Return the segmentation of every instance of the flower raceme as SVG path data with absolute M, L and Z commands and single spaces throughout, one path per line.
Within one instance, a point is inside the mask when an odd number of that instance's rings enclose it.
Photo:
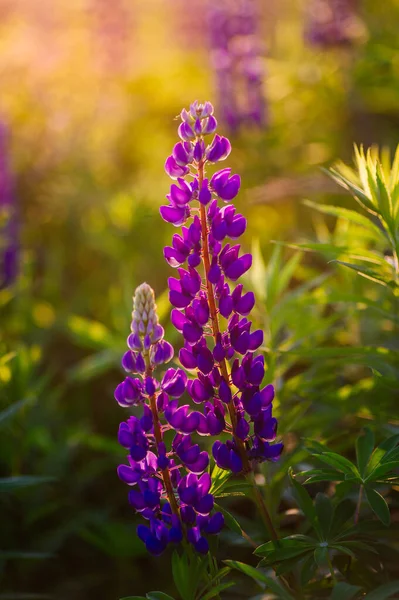
M 145 283 L 137 287 L 133 301 L 131 332 L 127 340 L 129 350 L 123 355 L 122 366 L 130 374 L 115 389 L 115 398 L 122 407 L 139 407 L 139 416 L 133 415 L 120 425 L 118 436 L 119 443 L 128 450 L 128 463 L 118 466 L 118 477 L 131 487 L 128 498 L 132 507 L 148 521 L 148 525 L 140 524 L 137 529 L 138 535 L 152 554 L 160 555 L 170 543 L 180 543 L 185 537 L 200 554 L 209 551 L 206 535 L 219 533 L 224 523 L 223 515 L 219 512 L 212 514 L 214 499 L 210 493 L 211 481 L 209 473 L 205 472 L 209 464 L 209 456 L 192 439 L 191 434 L 195 431 L 205 436 L 215 430 L 215 422 L 220 418 L 218 410 L 211 404 L 204 412 L 190 411 L 188 406 L 179 406 L 179 400 L 187 388 L 187 376 L 183 370 L 168 368 L 159 382 L 154 376 L 154 370 L 161 365 L 169 362 L 173 357 L 173 347 L 163 339 L 164 331 L 158 320 L 153 290 Z M 169 452 L 163 438 L 168 430 L 174 430 L 175 434 Z
M 219 435 L 224 431 L 231 434 L 231 439 L 224 443 L 216 441 L 213 446 L 213 455 L 218 467 L 235 472 L 250 472 L 252 463 L 278 459 L 283 447 L 281 443 L 275 443 L 277 422 L 272 415 L 273 385 L 262 386 L 265 370 L 263 356 L 254 354 L 263 342 L 263 331 L 253 330 L 251 321 L 247 318 L 256 302 L 252 291 L 244 292 L 242 284 L 235 284 L 252 266 L 252 255 L 240 253 L 240 245 L 234 242 L 245 232 L 247 221 L 231 203 L 240 190 L 240 177 L 227 168 L 218 171 L 208 178 L 205 171 L 207 166 L 225 160 L 232 148 L 228 139 L 216 134 L 208 145 L 204 139 L 216 132 L 217 124 L 211 103 L 199 104 L 196 100 L 188 110 L 182 110 L 178 134 L 181 139 L 174 147 L 165 164 L 166 173 L 174 180 L 167 198 L 169 204 L 159 208 L 162 218 L 176 227 L 181 227 L 181 232 L 173 235 L 172 244 L 164 249 L 164 256 L 169 265 L 177 269 L 178 277 L 169 278 L 169 299 L 174 308 L 171 314 L 172 323 L 184 337 L 184 347 L 180 350 L 179 357 L 182 366 L 196 375 L 187 381 L 187 390 L 194 403 L 203 406 L 203 411 L 190 411 L 188 406 L 178 407 L 178 400 L 171 400 L 165 413 L 168 422 L 183 434 L 194 430 L 203 435 Z M 219 314 L 227 320 L 226 331 L 222 330 L 219 323 Z

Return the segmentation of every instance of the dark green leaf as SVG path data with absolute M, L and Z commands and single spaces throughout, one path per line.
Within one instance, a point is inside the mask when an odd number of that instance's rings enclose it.
M 329 600 L 352 600 L 357 594 L 361 589 L 361 587 L 351 585 L 345 582 L 340 582 L 334 586 L 332 593 Z
M 238 522 L 229 511 L 228 511 L 219 505 L 220 504 L 215 503 L 215 508 L 223 514 L 225 520 L 225 524 L 226 524 L 228 528 L 238 535 L 242 537 L 243 536 L 243 532 Z
M 228 566 L 241 572 L 250 577 L 256 581 L 260 583 L 266 584 L 275 595 L 279 598 L 283 600 L 294 600 L 293 596 L 279 584 L 279 582 L 267 576 L 263 573 L 257 569 L 251 566 L 244 563 L 232 560 L 227 560 L 223 562 L 225 562 Z
M 301 539 L 284 538 L 279 540 L 278 546 L 272 542 L 268 542 L 258 547 L 254 552 L 257 556 L 264 556 L 269 564 L 273 563 L 276 561 L 281 561 L 293 558 L 307 552 L 313 548 L 315 543 L 311 538 Z
M 305 586 L 308 582 L 315 574 L 317 570 L 317 565 L 314 560 L 314 556 L 313 553 L 305 559 L 302 565 L 300 572 L 300 580 L 301 586 Z
M 324 567 L 329 564 L 328 563 L 328 548 L 325 546 L 322 547 L 320 546 L 314 550 L 314 559 L 316 563 L 319 567 Z
M 365 489 L 367 499 L 369 504 L 373 511 L 381 522 L 387 526 L 390 524 L 390 514 L 388 506 L 384 498 L 376 490 L 369 488 Z
M 289 473 L 291 480 L 294 487 L 295 493 L 299 506 L 304 514 L 309 520 L 313 526 L 318 535 L 321 535 L 321 530 L 318 521 L 316 513 L 312 500 L 310 496 L 306 490 L 295 478 L 295 477 L 290 469 Z
M 237 584 L 234 583 L 236 582 L 224 582 L 226 583 L 222 583 L 215 587 L 202 597 L 201 600 L 209 600 L 214 597 L 218 595 L 221 591 L 225 590 Z
M 394 461 L 381 464 L 374 469 L 366 479 L 366 481 L 377 480 L 385 476 L 395 469 L 399 467 L 399 461 Z
M 319 523 L 323 534 L 325 539 L 329 539 L 328 538 L 330 531 L 333 515 L 333 507 L 331 502 L 329 498 L 324 494 L 318 493 L 315 500 L 315 508 Z
M 374 448 L 374 434 L 369 428 L 365 428 L 364 433 L 359 436 L 356 441 L 356 452 L 358 469 L 363 478 L 369 460 Z
M 146 594 L 146 598 L 149 600 L 174 600 L 174 598 L 169 595 L 162 592 L 156 591 L 152 592 L 150 592 Z
M 332 521 L 331 533 L 333 536 L 339 534 L 347 521 L 352 518 L 355 511 L 355 505 L 352 501 L 348 499 L 343 499 L 336 507 L 334 511 L 333 522 Z
M 327 451 L 321 454 L 317 454 L 317 458 L 322 461 L 331 466 L 344 473 L 355 477 L 360 479 L 360 475 L 355 465 L 350 461 L 344 457 L 336 453 Z
M 0 426 L 7 420 L 11 418 L 21 409 L 25 406 L 32 402 L 34 399 L 32 396 L 27 398 L 19 401 L 12 404 L 1 412 L 0 413 Z
M 32 476 L 27 476 L 20 476 L 5 478 L 0 478 L 0 492 L 7 492 L 12 491 L 16 489 L 55 481 L 55 478 L 50 477 Z
M 391 597 L 399 591 L 399 580 L 391 582 L 382 585 L 376 589 L 369 593 L 364 597 L 364 600 L 386 600 Z

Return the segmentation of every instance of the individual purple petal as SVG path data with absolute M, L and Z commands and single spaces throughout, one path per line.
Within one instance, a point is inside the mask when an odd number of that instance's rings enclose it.
M 263 341 L 264 335 L 262 330 L 255 330 L 250 336 L 250 338 L 249 349 L 253 351 L 260 347 L 262 345 Z
M 214 361 L 212 353 L 207 347 L 203 347 L 198 350 L 197 365 L 199 369 L 202 373 L 206 375 L 210 373 L 214 365 Z
M 211 201 L 212 195 L 211 197 L 211 192 L 208 186 L 208 180 L 209 179 L 205 178 L 202 183 L 201 189 L 200 189 L 198 198 L 201 204 L 205 206 Z
M 236 281 L 238 279 L 251 267 L 252 263 L 252 254 L 245 254 L 236 260 L 225 269 L 225 275 L 231 279 L 232 281 Z
M 222 529 L 224 525 L 224 517 L 222 513 L 220 512 L 216 512 L 211 516 L 205 529 L 206 533 L 211 534 L 219 534 Z
M 234 303 L 234 310 L 243 316 L 247 316 L 252 310 L 254 306 L 255 302 L 255 297 L 253 292 L 248 292 L 238 300 L 238 301 Z
M 170 223 L 177 227 L 181 225 L 185 222 L 188 217 L 190 213 L 189 208 L 186 206 L 179 207 L 177 206 L 167 205 L 169 206 L 161 206 L 159 210 L 162 217 L 165 221 Z
M 197 366 L 197 360 L 195 356 L 186 348 L 182 348 L 179 352 L 179 359 L 183 367 L 187 369 L 195 369 Z
M 184 392 L 186 388 L 187 380 L 187 376 L 183 370 L 170 368 L 166 372 L 163 378 L 162 383 L 162 389 L 171 397 L 175 398 L 179 398 Z
M 221 400 L 225 403 L 229 403 L 230 402 L 232 398 L 232 394 L 231 389 L 228 383 L 223 379 L 222 380 L 219 389 L 219 396 Z
M 207 494 L 204 496 L 194 504 L 194 507 L 196 511 L 200 514 L 204 515 L 208 515 L 211 511 L 213 509 L 214 503 L 214 499 L 212 494 Z
M 168 175 L 173 179 L 177 179 L 178 177 L 182 177 L 189 173 L 189 168 L 185 166 L 180 166 L 172 155 L 167 158 L 165 165 L 165 170 Z
M 248 422 L 245 418 L 240 418 L 237 423 L 236 430 L 236 434 L 240 439 L 245 441 L 246 440 L 249 433 L 250 427 L 250 426 Z

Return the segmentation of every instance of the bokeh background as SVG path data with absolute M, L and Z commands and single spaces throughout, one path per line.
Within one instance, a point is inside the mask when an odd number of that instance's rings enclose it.
M 256 39 L 256 82 L 264 102 L 262 118 L 229 122 L 212 33 L 212 4 L 202 0 L 0 0 L 0 93 L 2 219 L 14 248 L 12 272 L 0 291 L 1 322 L 0 409 L 19 408 L 0 432 L 0 474 L 5 477 L 23 475 L 46 478 L 37 484 L 0 493 L 0 598 L 112 599 L 157 588 L 173 593 L 168 556 L 155 560 L 148 557 L 135 535 L 136 519 L 126 502 L 126 490 L 114 471 L 125 455 L 115 440 L 118 424 L 127 416 L 113 399 L 113 391 L 122 376 L 119 363 L 129 329 L 132 292 L 144 280 L 157 292 L 160 315 L 170 341 L 180 344 L 179 336 L 170 326 L 166 284 L 172 270 L 164 262 L 162 250 L 175 231 L 158 216 L 169 184 L 162 165 L 177 140 L 175 116 L 195 99 L 213 101 L 220 133 L 229 136 L 234 147 L 228 164 L 242 176 L 242 190 L 236 204 L 249 220 L 243 244 L 255 252 L 255 268 L 251 279 L 259 298 L 257 320 L 266 327 L 270 374 L 282 390 L 276 407 L 289 456 L 301 434 L 323 436 L 332 424 L 358 425 L 358 419 L 371 417 L 383 423 L 393 414 L 389 398 L 380 393 L 378 415 L 364 396 L 377 385 L 359 366 L 341 364 L 328 386 L 319 384 L 310 358 L 279 363 L 277 348 L 291 344 L 311 349 L 325 342 L 355 346 L 361 338 L 376 341 L 393 331 L 389 322 L 376 326 L 359 318 L 360 306 L 330 309 L 323 297 L 364 285 L 327 262 L 333 256 L 299 252 L 273 244 L 272 240 L 290 242 L 342 240 L 346 244 L 350 232 L 319 216 L 301 201 L 307 199 L 352 207 L 356 204 L 320 171 L 339 157 L 351 161 L 353 142 L 396 147 L 399 130 L 399 0 L 337 2 L 347 6 L 349 17 L 320 36 L 329 2 L 306 0 L 259 0 Z M 227 532 L 221 538 L 221 557 L 248 557 L 252 552 Z M 277 474 L 271 502 L 279 507 L 287 469 L 284 460 Z M 229 507 L 245 521 L 252 510 L 250 503 L 238 500 Z M 304 293 L 317 288 L 314 303 L 307 306 L 292 294 L 300 288 Z M 273 288 L 285 263 L 291 266 L 280 288 Z M 311 402 L 321 402 L 317 420 L 307 411 Z M 277 299 L 287 289 L 291 295 L 280 311 Z M 246 598 L 244 589 L 230 592 L 234 598 Z

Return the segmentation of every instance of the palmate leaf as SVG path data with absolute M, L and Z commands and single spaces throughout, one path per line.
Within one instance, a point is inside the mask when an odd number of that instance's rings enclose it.
M 371 508 L 378 518 L 384 525 L 389 526 L 390 522 L 390 515 L 389 508 L 385 500 L 382 495 L 375 490 L 371 488 L 366 488 L 365 491 L 367 500 Z
M 354 264 L 339 260 L 334 260 L 334 262 L 355 271 L 360 275 L 374 282 L 389 288 L 394 289 L 398 286 L 393 279 L 391 274 L 389 273 L 384 274 L 383 272 L 377 271 L 366 266 L 359 264 Z
M 391 582 L 382 585 L 376 589 L 369 593 L 364 597 L 364 600 L 386 600 L 390 598 L 399 591 L 399 580 Z
M 345 582 L 340 582 L 334 586 L 332 593 L 329 600 L 351 600 L 361 591 L 361 587 L 357 586 L 351 585 Z
M 289 471 L 290 478 L 295 490 L 295 495 L 297 499 L 298 504 L 304 514 L 308 519 L 311 523 L 314 529 L 321 538 L 322 533 L 314 505 L 310 496 L 306 490 L 295 478 L 291 468 Z
M 55 478 L 51 477 L 39 476 L 34 476 L 27 475 L 23 476 L 19 476 L 4 478 L 0 478 L 0 492 L 8 492 L 13 491 L 17 489 L 45 483 L 54 482 Z
M 273 564 L 274 562 L 283 561 L 300 556 L 313 550 L 315 546 L 318 542 L 311 537 L 299 535 L 280 539 L 278 546 L 277 546 L 271 541 L 261 545 L 254 552 L 255 555 L 264 557 L 264 564 Z
M 294 597 L 284 588 L 283 588 L 279 582 L 267 576 L 259 570 L 251 566 L 244 563 L 232 560 L 226 560 L 225 563 L 230 567 L 237 570 L 250 577 L 259 583 L 265 584 L 279 599 L 284 600 L 294 600 Z
M 322 213 L 341 218 L 361 226 L 371 231 L 374 235 L 376 239 L 380 239 L 386 235 L 383 229 L 381 229 L 369 218 L 356 211 L 341 207 L 316 203 L 306 199 L 303 204 Z
M 358 469 L 362 477 L 364 476 L 367 466 L 374 448 L 374 434 L 369 428 L 365 428 L 364 433 L 357 438 L 356 443 L 356 449 L 357 463 Z
M 317 493 L 315 500 L 315 509 L 316 513 L 321 529 L 323 535 L 325 539 L 328 539 L 333 519 L 333 515 L 334 511 L 333 506 L 329 498 L 325 494 Z
M 350 461 L 344 457 L 336 453 L 328 451 L 324 451 L 326 452 L 316 454 L 318 459 L 335 468 L 346 475 L 349 475 L 350 477 L 360 481 L 360 476 L 359 472 L 354 464 Z

